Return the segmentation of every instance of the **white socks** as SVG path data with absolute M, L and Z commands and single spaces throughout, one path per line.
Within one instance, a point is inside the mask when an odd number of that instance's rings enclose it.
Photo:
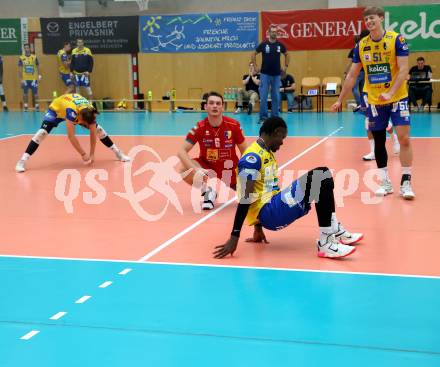
M 374 154 L 375 144 L 374 139 L 369 139 L 369 141 L 371 152 L 372 153 Z
M 22 161 L 27 161 L 30 157 L 31 156 L 27 153 L 24 153 L 21 158 Z

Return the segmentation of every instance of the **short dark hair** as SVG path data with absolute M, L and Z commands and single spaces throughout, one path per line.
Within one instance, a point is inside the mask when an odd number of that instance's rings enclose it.
M 206 101 L 208 101 L 208 99 L 212 96 L 213 96 L 221 98 L 222 102 L 223 105 L 224 100 L 222 95 L 220 93 L 213 91 L 209 92 L 206 96 Z
M 30 44 L 29 43 L 25 43 L 24 45 L 23 43 L 23 48 L 27 46 L 30 47 Z
M 287 125 L 285 121 L 280 117 L 276 116 L 273 116 L 265 120 L 260 128 L 259 134 L 260 136 L 264 133 L 268 135 L 272 135 L 275 131 L 276 129 L 281 128 L 285 128 L 287 131 Z
M 364 9 L 363 14 L 364 17 L 371 15 L 377 15 L 380 17 L 384 17 L 385 15 L 384 9 L 380 7 L 372 6 L 371 6 Z
M 63 46 L 70 45 L 72 44 L 68 41 L 67 41 L 63 43 Z
M 420 57 L 417 58 L 417 61 L 425 61 L 425 59 L 424 58 L 420 56 Z
M 96 115 L 100 113 L 93 107 L 88 107 L 86 108 L 85 108 L 80 111 L 80 115 L 83 120 L 89 124 L 93 124 L 96 123 Z

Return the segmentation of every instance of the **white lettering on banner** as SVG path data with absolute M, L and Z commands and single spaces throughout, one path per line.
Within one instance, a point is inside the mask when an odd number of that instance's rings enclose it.
M 81 21 L 79 22 L 71 21 L 68 23 L 68 27 L 70 30 L 75 29 L 80 29 L 101 28 L 117 28 L 118 22 L 120 21 L 115 20 L 113 21 Z
M 347 22 L 343 21 L 325 22 L 319 22 L 292 23 L 290 29 L 290 33 L 293 38 L 306 38 L 327 37 L 352 36 L 360 34 L 362 28 L 363 20 L 353 21 Z
M 0 28 L 0 39 L 17 39 L 16 32 L 17 31 L 13 28 Z
M 81 38 L 79 37 L 96 36 L 114 36 L 115 33 L 113 29 L 78 29 L 74 30 L 70 30 L 69 32 L 69 36 L 72 37 L 76 37 Z
M 224 35 L 228 34 L 228 29 L 205 29 L 204 31 L 203 29 L 203 34 L 210 35 Z
M 400 34 L 405 38 L 409 39 L 413 39 L 419 36 L 424 39 L 432 38 L 439 39 L 440 37 L 440 30 L 436 33 L 436 27 L 440 26 L 440 19 L 437 19 L 430 23 L 428 27 L 427 22 L 427 16 L 426 12 L 419 12 L 420 26 L 416 21 L 412 20 L 407 20 L 402 23 L 399 29 L 399 22 L 394 22 L 390 24 L 390 13 L 386 11 L 385 16 L 385 28 L 389 30 L 395 31 Z

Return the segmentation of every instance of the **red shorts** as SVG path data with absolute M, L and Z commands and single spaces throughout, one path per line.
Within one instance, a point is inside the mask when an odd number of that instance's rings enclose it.
M 199 157 L 200 158 L 194 158 L 195 161 L 199 163 L 201 167 L 205 169 L 214 171 L 216 175 L 217 178 L 221 180 L 232 188 L 235 189 L 236 185 L 236 166 L 228 170 L 221 168 L 216 165 L 209 162 Z M 228 174 L 226 177 L 223 177 L 225 170 Z M 231 172 L 230 179 L 229 178 L 229 171 L 232 171 Z

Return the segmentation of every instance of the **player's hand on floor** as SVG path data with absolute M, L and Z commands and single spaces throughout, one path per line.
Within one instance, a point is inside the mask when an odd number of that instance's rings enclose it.
M 82 158 L 84 165 L 86 165 L 91 163 L 90 156 L 88 154 L 84 154 L 82 157 Z
M 253 237 L 249 238 L 246 239 L 246 242 L 261 243 L 269 243 L 267 240 L 262 228 L 260 227 L 254 227 L 254 230 Z
M 212 253 L 214 254 L 214 258 L 218 259 L 223 258 L 229 254 L 232 256 L 236 249 L 238 244 L 238 237 L 231 236 L 227 242 L 223 245 L 217 246 L 215 247 L 215 251 Z

